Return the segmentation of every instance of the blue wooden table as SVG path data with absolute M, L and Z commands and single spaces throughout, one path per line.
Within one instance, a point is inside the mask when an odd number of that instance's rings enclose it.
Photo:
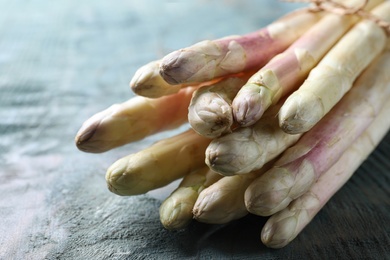
M 74 144 L 74 136 L 84 120 L 114 103 L 122 102 L 133 96 L 128 86 L 129 80 L 139 67 L 172 51 L 206 39 L 213 39 L 233 34 L 243 34 L 259 28 L 300 5 L 264 0 L 197 0 L 191 1 L 169 0 L 86 1 L 0 0 L 0 259 L 385 259 L 390 257 L 390 162 L 390 137 L 389 133 L 381 144 L 347 184 L 340 190 L 302 233 L 288 246 L 279 250 L 268 249 L 260 243 L 260 230 L 267 219 L 251 215 L 226 225 L 208 225 L 195 222 L 183 231 L 172 232 L 164 229 L 159 222 L 158 209 L 167 189 L 144 195 L 129 197 L 120 197 L 108 192 L 104 178 L 106 168 L 119 158 L 142 149 L 175 132 L 165 132 L 102 154 L 88 154 L 78 151 Z

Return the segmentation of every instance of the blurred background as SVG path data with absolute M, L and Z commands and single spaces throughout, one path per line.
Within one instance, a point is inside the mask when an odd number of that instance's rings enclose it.
M 84 1 L 0 0 L 0 235 L 0 259 L 307 259 L 374 259 L 389 252 L 390 236 L 390 207 L 388 187 L 390 180 L 390 166 L 387 160 L 390 148 L 388 135 L 377 150 L 359 170 L 352 179 L 330 202 L 296 240 L 283 250 L 269 250 L 260 243 L 260 230 L 266 219 L 250 215 L 227 225 L 207 225 L 193 222 L 186 230 L 175 232 L 165 231 L 159 221 L 158 210 L 161 201 L 174 186 L 147 194 L 133 197 L 120 197 L 109 192 L 104 177 L 106 169 L 119 158 L 142 149 L 162 138 L 173 135 L 175 131 L 165 132 L 102 154 L 88 154 L 78 151 L 74 144 L 74 136 L 83 122 L 92 115 L 115 103 L 123 102 L 133 96 L 128 84 L 133 74 L 139 67 L 172 51 L 206 39 L 214 39 L 234 34 L 244 34 L 261 28 L 284 14 L 303 5 L 267 0 L 169 0 Z

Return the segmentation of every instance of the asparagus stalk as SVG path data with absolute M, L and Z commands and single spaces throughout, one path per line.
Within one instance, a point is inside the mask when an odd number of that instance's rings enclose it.
M 213 170 L 223 175 L 228 176 L 239 174 L 245 174 L 261 168 L 266 163 L 282 153 L 285 149 L 293 144 L 299 139 L 300 135 L 291 135 L 286 133 L 279 128 L 277 120 L 277 114 L 281 103 L 271 107 L 257 123 L 253 126 L 235 129 L 232 133 L 213 139 L 206 150 L 206 164 Z
M 293 240 L 315 216 L 329 200 L 349 179 L 361 164 L 375 148 L 390 128 L 390 120 L 387 119 L 390 112 L 390 102 L 387 102 L 380 113 L 367 129 L 326 173 L 320 177 L 316 183 L 305 194 L 291 202 L 289 206 L 283 210 L 271 216 L 266 223 L 261 232 L 261 240 L 267 246 L 273 248 L 279 248 L 283 247 Z
M 94 115 L 83 123 L 75 138 L 76 146 L 81 150 L 86 152 L 97 153 L 104 152 L 131 142 L 136 141 L 155 133 L 175 128 L 183 124 L 187 121 L 187 109 L 193 93 L 197 87 L 191 87 L 181 90 L 176 94 L 156 99 L 152 99 L 141 97 L 135 97 L 123 103 L 114 105 Z
M 223 134 L 230 132 L 233 124 L 233 115 L 231 107 L 231 101 L 245 82 L 245 78 L 241 77 L 231 77 L 210 86 L 205 86 L 198 89 L 194 93 L 188 109 L 188 120 L 192 128 L 200 135 L 210 138 L 215 138 Z
M 121 196 L 142 194 L 154 189 L 164 186 L 203 166 L 205 157 L 204 152 L 210 140 L 200 136 L 191 130 L 189 130 L 178 135 L 162 140 L 143 150 L 137 153 L 129 155 L 117 161 L 110 166 L 106 174 L 106 180 L 110 191 Z
M 325 16 L 298 39 L 285 51 L 275 56 L 261 69 L 251 77 L 248 81 L 241 89 L 233 101 L 233 111 L 236 121 L 243 126 L 248 126 L 254 124 L 262 115 L 267 108 L 273 104 L 277 103 L 281 97 L 294 90 L 295 87 L 302 83 L 312 69 L 338 40 L 341 38 L 352 25 L 358 21 L 358 16 L 349 16 L 330 13 Z M 384 1 L 382 0 L 372 0 L 364 7 L 368 10 Z M 345 2 L 352 6 L 357 6 L 362 0 L 353 0 Z
M 356 25 L 334 46 L 314 69 L 310 73 L 307 79 L 299 89 L 289 96 L 279 113 L 279 123 L 283 130 L 293 134 L 306 132 L 319 122 L 330 110 L 350 89 L 354 81 L 359 75 L 385 47 L 387 37 L 385 30 L 381 28 L 374 22 L 370 20 L 364 20 Z M 374 9 L 371 13 L 375 16 L 386 21 L 390 21 L 390 2 L 386 1 Z
M 206 166 L 185 176 L 179 185 L 179 187 L 172 192 L 170 196 L 166 199 L 164 201 L 160 207 L 160 221 L 166 229 L 173 230 L 178 230 L 187 226 L 193 218 L 193 214 L 192 211 L 196 201 L 200 192 L 220 179 L 222 176 L 212 171 Z
M 262 66 L 276 54 L 284 50 L 295 40 L 313 24 L 318 20 L 321 15 L 320 13 L 314 13 L 307 10 L 300 10 L 291 13 L 274 22 L 265 28 L 242 36 L 232 36 L 212 41 L 206 40 L 189 47 L 175 51 L 165 56 L 162 60 L 160 67 L 160 73 L 167 82 L 171 84 L 177 84 L 208 81 L 226 75 L 238 73 L 246 70 L 257 69 Z
M 337 106 L 312 129 L 308 132 L 294 145 L 286 150 L 281 157 L 275 164 L 273 168 L 257 179 L 249 187 L 245 194 L 247 207 L 249 211 L 255 214 L 264 216 L 271 215 L 283 209 L 293 200 L 305 193 L 316 180 L 333 165 L 342 154 L 371 123 L 377 115 L 390 96 L 390 50 L 387 50 L 375 60 L 359 78 L 349 93 L 339 102 Z

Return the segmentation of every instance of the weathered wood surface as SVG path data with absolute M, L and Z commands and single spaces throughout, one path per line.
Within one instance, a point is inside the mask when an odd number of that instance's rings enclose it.
M 205 0 L 189 1 L 132 0 L 124 1 L 19 1 L 0 0 L 0 228 L 0 259 L 385 259 L 390 257 L 390 192 L 390 133 L 351 180 L 332 199 L 297 239 L 284 249 L 272 250 L 260 244 L 259 235 L 266 218 L 250 216 L 227 225 L 217 226 L 194 223 L 184 231 L 170 232 L 163 229 L 158 218 L 158 208 L 161 201 L 150 194 L 132 197 L 118 197 L 107 190 L 104 178 L 106 168 L 119 157 L 138 150 L 171 133 L 164 133 L 104 154 L 85 154 L 75 148 L 73 138 L 81 123 L 92 114 L 131 96 L 127 82 L 138 67 L 175 49 L 189 45 L 200 40 L 253 31 L 297 6 L 276 1 L 252 0 L 209 1 Z

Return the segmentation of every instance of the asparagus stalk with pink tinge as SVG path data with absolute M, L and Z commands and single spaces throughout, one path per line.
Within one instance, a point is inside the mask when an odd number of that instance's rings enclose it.
M 385 106 L 365 132 L 349 147 L 335 164 L 323 175 L 318 180 L 305 194 L 291 202 L 289 206 L 283 210 L 271 216 L 266 223 L 261 232 L 261 240 L 267 246 L 273 248 L 280 248 L 285 246 L 295 238 L 309 223 L 338 190 L 348 181 L 353 174 L 379 143 L 386 134 L 390 128 L 390 122 L 389 118 L 390 110 L 390 101 Z
M 114 105 L 94 115 L 83 123 L 75 138 L 76 145 L 81 150 L 86 152 L 97 153 L 104 152 L 113 148 L 121 146 L 128 143 L 142 139 L 158 132 L 175 128 L 187 122 L 187 116 L 188 108 L 193 93 L 197 87 L 191 87 L 181 90 L 176 94 L 156 99 L 152 99 L 141 97 L 135 97 L 123 103 Z
M 299 89 L 289 96 L 279 113 L 279 122 L 282 129 L 287 132 L 293 134 L 306 132 L 319 122 L 330 110 L 350 89 L 354 81 L 359 75 L 385 47 L 387 38 L 386 31 L 371 20 L 366 19 L 360 22 L 345 34 L 340 40 L 325 56 L 321 61 L 310 73 L 307 79 Z M 390 21 L 390 2 L 386 1 L 375 8 L 371 13 L 378 18 L 386 21 Z
M 343 153 L 367 128 L 377 115 L 390 96 L 390 51 L 387 50 L 377 58 L 359 78 L 348 94 L 334 107 L 330 113 L 308 132 L 294 145 L 286 150 L 271 169 L 253 182 L 246 191 L 245 198 L 248 210 L 254 214 L 266 216 L 271 215 L 283 209 L 293 200 L 305 193 L 318 178 L 332 166 Z
M 172 52 L 163 58 L 160 65 L 160 73 L 165 80 L 171 84 L 177 84 L 208 81 L 219 77 L 237 73 L 247 70 L 258 69 L 268 61 L 276 54 L 284 50 L 318 20 L 322 14 L 308 11 L 309 10 L 300 10 L 291 13 L 274 22 L 263 29 L 241 36 L 231 36 L 212 41 L 208 40 L 200 42 L 192 46 Z
M 267 108 L 273 104 L 277 103 L 281 97 L 293 91 L 295 87 L 302 83 L 312 69 L 328 51 L 345 33 L 351 26 L 359 20 L 358 16 L 351 16 L 329 13 L 323 17 L 320 21 L 315 24 L 285 51 L 275 56 L 262 68 L 250 78 L 246 84 L 242 87 L 233 101 L 233 111 L 236 121 L 243 126 L 248 126 L 254 124 L 262 115 Z M 368 10 L 383 2 L 383 0 L 370 0 L 365 7 Z M 359 0 L 351 0 L 344 3 L 353 6 L 357 6 L 363 1 Z

